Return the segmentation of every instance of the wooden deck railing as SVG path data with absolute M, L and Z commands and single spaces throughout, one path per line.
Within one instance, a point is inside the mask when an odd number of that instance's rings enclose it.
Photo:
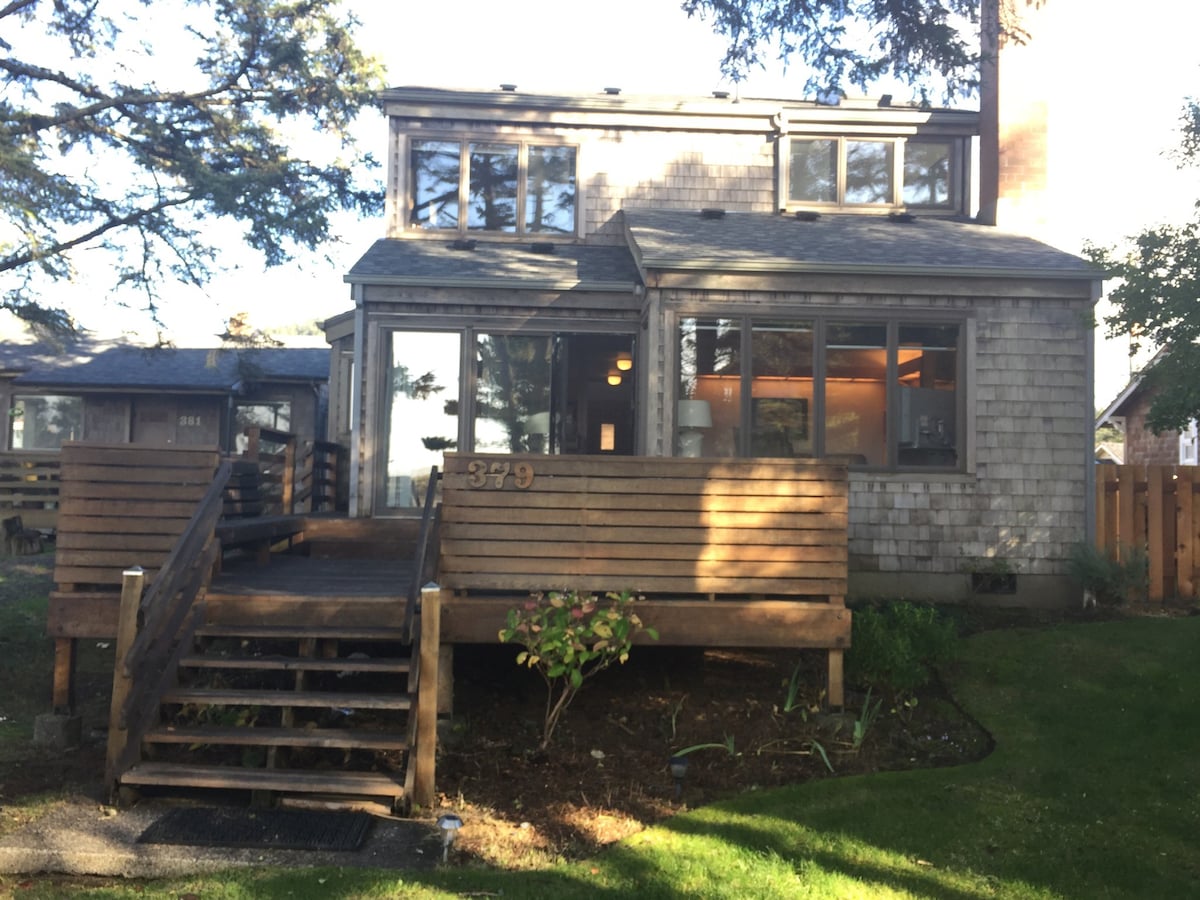
M 140 569 L 125 571 L 120 605 L 106 763 L 106 783 L 114 788 L 121 773 L 136 761 L 143 736 L 153 720 L 162 692 L 176 672 L 179 656 L 189 648 L 203 606 L 196 601 L 207 586 L 220 553 L 220 544 L 215 538 L 215 528 L 222 513 L 224 491 L 233 465 L 227 460 L 221 464 L 211 485 L 149 587 L 143 592 L 144 575 Z
M 253 426 L 246 429 L 247 447 L 239 459 L 241 465 L 235 467 L 226 504 L 226 517 L 288 515 L 335 510 L 337 503 L 340 444 L 322 441 L 301 441 L 296 434 Z
M 19 514 L 25 527 L 33 529 L 53 529 L 57 527 L 60 475 L 60 454 L 56 452 L 36 452 L 14 451 L 0 454 L 0 519 Z
M 431 548 L 435 540 L 438 517 L 438 507 L 436 501 L 438 485 L 440 478 L 438 469 L 435 465 L 431 470 L 423 508 L 421 524 L 414 553 L 413 575 L 408 591 L 403 628 L 410 640 L 414 639 L 413 626 L 414 617 L 421 595 L 421 589 L 434 577 L 436 560 L 432 558 Z
M 643 617 L 657 628 L 661 644 L 701 646 L 781 646 L 827 650 L 829 703 L 839 707 L 843 703 L 842 655 L 850 640 L 851 614 L 844 604 L 848 578 L 848 490 L 846 466 L 799 460 L 731 460 L 628 457 L 504 455 L 446 453 L 442 491 L 438 583 L 445 592 L 443 628 L 447 641 L 467 643 L 493 640 L 508 608 L 531 592 L 569 590 L 596 592 L 631 590 L 644 596 Z
M 1148 565 L 1148 581 L 1145 599 L 1154 604 L 1173 597 L 1194 598 L 1200 585 L 1200 468 L 1188 466 L 1099 465 L 1096 470 L 1096 546 L 1114 559 L 1125 559 L 1134 548 L 1145 552 Z

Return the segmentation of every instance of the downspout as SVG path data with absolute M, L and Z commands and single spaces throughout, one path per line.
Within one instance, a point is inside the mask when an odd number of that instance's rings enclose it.
M 1000 0 L 980 0 L 980 92 L 979 207 L 976 218 L 980 224 L 996 226 L 999 195 L 999 101 Z
M 361 431 L 362 419 L 362 388 L 364 376 L 365 331 L 364 286 L 356 283 L 352 289 L 355 308 L 354 346 L 351 379 L 350 451 L 349 470 L 349 514 L 351 518 L 359 518 L 361 505 L 359 492 L 363 443 Z
M 1086 384 L 1092 386 L 1093 392 L 1088 395 L 1085 408 L 1087 425 L 1085 429 L 1086 442 L 1085 451 L 1085 539 L 1089 547 L 1094 547 L 1096 543 L 1096 482 L 1094 390 L 1095 378 L 1095 337 L 1094 332 L 1086 342 L 1085 355 Z M 1103 294 L 1103 284 L 1101 280 L 1092 281 L 1092 310 Z

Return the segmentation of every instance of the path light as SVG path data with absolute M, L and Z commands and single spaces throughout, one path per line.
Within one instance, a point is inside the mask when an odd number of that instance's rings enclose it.
M 677 799 L 681 797 L 683 779 L 686 775 L 688 767 L 688 758 L 684 755 L 675 755 L 670 758 L 668 764 L 670 773 L 674 779 L 675 785 L 675 795 Z
M 463 823 L 459 816 L 451 814 L 446 814 L 439 817 L 436 824 L 442 833 L 443 847 L 443 862 L 446 862 L 448 858 L 448 853 L 455 840 L 457 834 Z

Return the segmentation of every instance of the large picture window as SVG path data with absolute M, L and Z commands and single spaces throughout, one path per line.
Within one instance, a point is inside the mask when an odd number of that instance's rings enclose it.
M 415 139 L 410 142 L 409 165 L 409 227 L 422 229 L 521 234 L 573 234 L 576 229 L 576 149 L 570 146 L 512 142 L 431 140 Z
M 44 395 L 18 395 L 13 397 L 9 413 L 9 447 L 13 450 L 59 450 L 65 441 L 82 439 L 83 435 L 83 406 L 81 398 L 72 396 Z
M 822 318 L 792 322 L 740 318 L 722 319 L 684 318 L 679 329 L 679 404 L 676 411 L 676 453 L 687 456 L 810 457 L 837 459 L 851 465 L 874 469 L 959 468 L 962 440 L 959 430 L 961 324 L 944 322 L 850 321 Z
M 787 167 L 788 181 L 787 192 L 788 204 L 795 206 L 853 206 L 953 208 L 958 201 L 955 183 L 959 142 L 952 140 L 821 138 L 795 137 L 789 140 Z

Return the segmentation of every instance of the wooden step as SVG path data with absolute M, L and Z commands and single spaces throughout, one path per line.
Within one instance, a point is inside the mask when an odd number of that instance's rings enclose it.
M 305 671 L 361 673 L 408 673 L 411 668 L 411 660 L 400 658 L 315 658 L 273 655 L 261 656 L 203 654 L 184 656 L 180 662 L 180 666 L 196 669 L 225 669 L 268 671 Z
M 158 744 L 188 744 L 242 746 L 278 746 L 312 748 L 389 750 L 406 750 L 408 746 L 407 736 L 399 733 L 359 731 L 340 729 L 269 728 L 259 727 L 203 727 L 179 728 L 161 726 L 148 732 L 143 741 Z
M 411 706 L 411 700 L 407 695 L 369 694 L 330 692 L 186 688 L 177 688 L 166 691 L 161 698 L 162 703 L 234 706 L 258 706 L 341 709 L 408 710 Z
M 220 766 L 185 765 L 159 762 L 137 764 L 120 776 L 122 785 L 191 787 L 196 788 L 283 791 L 303 793 L 323 793 L 400 798 L 404 796 L 402 776 L 377 773 L 331 771 L 297 771 L 278 769 L 256 769 Z
M 404 630 L 400 628 L 358 626 L 300 626 L 278 625 L 232 625 L 206 624 L 197 628 L 196 635 L 200 637 L 217 638 L 238 638 L 283 640 L 328 639 L 389 642 L 404 642 Z

